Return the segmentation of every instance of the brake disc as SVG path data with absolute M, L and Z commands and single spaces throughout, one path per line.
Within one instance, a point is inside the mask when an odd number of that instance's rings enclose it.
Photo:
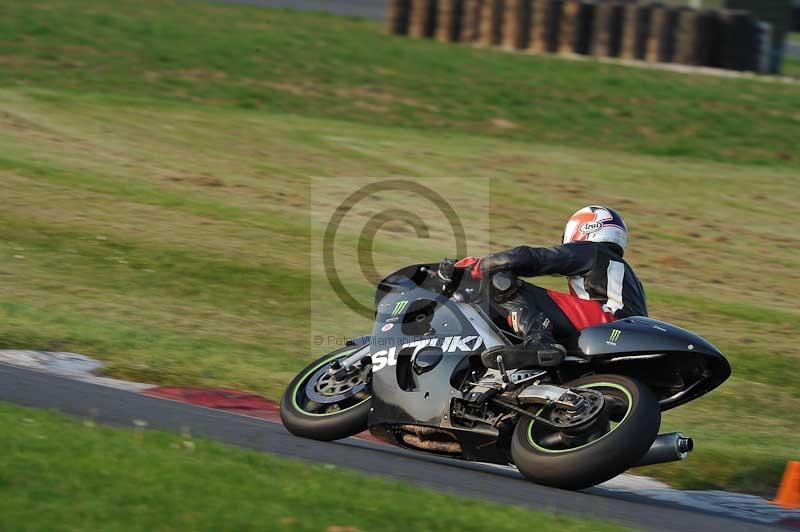
M 312 375 L 306 384 L 305 389 L 306 396 L 311 400 L 318 403 L 327 404 L 337 403 L 354 396 L 365 389 L 367 384 L 364 374 L 359 371 L 346 375 L 344 379 L 338 380 L 329 372 L 332 363 L 324 366 Z
M 602 393 L 584 389 L 571 390 L 576 394 L 580 396 L 583 400 L 574 410 L 556 404 L 544 417 L 554 426 L 557 426 L 560 430 L 580 429 L 593 422 L 602 411 L 605 403 Z

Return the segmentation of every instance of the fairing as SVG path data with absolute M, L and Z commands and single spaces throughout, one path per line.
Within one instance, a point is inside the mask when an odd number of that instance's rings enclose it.
M 582 352 L 589 357 L 602 356 L 600 357 L 617 356 L 632 353 L 682 352 L 699 352 L 712 357 L 723 357 L 722 353 L 709 342 L 696 334 L 668 323 L 645 317 L 632 317 L 588 328 L 581 332 L 579 346 Z
M 401 446 L 391 427 L 404 424 L 422 425 L 441 428 L 452 432 L 459 441 L 464 459 L 507 464 L 507 457 L 497 449 L 498 432 L 494 429 L 478 427 L 467 430 L 452 425 L 450 418 L 451 399 L 463 397 L 461 393 L 450 381 L 459 368 L 469 367 L 468 357 L 481 354 L 484 348 L 483 338 L 453 300 L 425 288 L 430 279 L 425 275 L 419 275 L 419 267 L 432 265 L 411 266 L 394 273 L 381 283 L 376 301 L 376 318 L 370 350 L 373 360 L 372 386 L 373 401 L 368 423 L 373 434 Z M 414 351 L 424 347 L 435 347 L 443 350 L 441 361 L 421 374 L 413 371 L 412 362 Z
M 632 375 L 649 383 L 662 400 L 662 409 L 667 410 L 693 400 L 717 387 L 731 375 L 731 368 L 723 353 L 705 339 L 689 331 L 668 323 L 645 317 L 632 317 L 588 328 L 581 332 L 578 346 L 594 366 Z M 689 392 L 675 400 L 666 399 L 696 384 Z

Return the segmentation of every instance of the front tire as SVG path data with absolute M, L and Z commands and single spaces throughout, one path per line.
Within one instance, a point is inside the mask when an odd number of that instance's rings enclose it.
M 517 467 L 526 478 L 540 484 L 565 489 L 576 490 L 586 488 L 606 481 L 620 474 L 637 463 L 649 449 L 658 434 L 661 410 L 657 400 L 651 390 L 644 384 L 634 379 L 617 375 L 595 375 L 575 380 L 562 386 L 569 388 L 585 388 L 601 392 L 605 400 L 604 415 L 608 415 L 583 434 L 566 436 L 540 422 L 524 416 L 519 419 L 512 438 L 511 453 Z M 546 416 L 550 407 L 537 407 L 534 413 L 541 416 Z
M 323 441 L 330 441 L 349 437 L 366 430 L 372 397 L 369 383 L 365 381 L 368 377 L 368 370 L 361 374 L 362 382 L 357 382 L 355 377 L 331 384 L 327 371 L 334 361 L 344 359 L 362 347 L 348 347 L 327 354 L 313 362 L 297 375 L 288 386 L 281 401 L 280 408 L 280 416 L 284 425 L 293 435 Z

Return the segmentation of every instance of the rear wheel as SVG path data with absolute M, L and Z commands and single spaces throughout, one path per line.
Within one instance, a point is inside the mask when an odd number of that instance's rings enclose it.
M 578 379 L 562 386 L 569 388 L 590 390 L 602 393 L 605 407 L 597 420 L 577 431 L 563 432 L 527 417 L 521 417 L 517 423 L 512 441 L 511 452 L 516 465 L 523 475 L 536 483 L 566 489 L 581 489 L 601 483 L 620 474 L 636 463 L 649 449 L 658 434 L 660 423 L 660 407 L 654 395 L 646 385 L 634 379 L 617 375 L 597 375 Z M 535 407 L 534 414 L 554 421 L 562 419 L 564 414 L 555 406 Z
M 280 413 L 284 426 L 292 433 L 298 436 L 319 440 L 328 441 L 349 437 L 365 430 L 372 397 L 369 385 L 369 367 L 352 372 L 338 379 L 329 371 L 334 363 L 351 355 L 364 347 L 349 347 L 325 355 L 306 367 L 288 386 L 281 401 Z

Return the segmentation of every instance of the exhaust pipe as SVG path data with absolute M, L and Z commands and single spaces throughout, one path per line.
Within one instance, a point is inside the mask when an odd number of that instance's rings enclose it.
M 658 435 L 651 447 L 647 452 L 634 467 L 639 467 L 656 464 L 684 460 L 693 449 L 693 440 L 686 437 L 683 433 L 673 432 Z
M 450 454 L 461 454 L 462 450 L 461 446 L 454 434 L 449 431 L 432 427 L 413 425 L 399 425 L 400 432 L 399 436 L 402 441 L 408 445 L 422 450 Z

